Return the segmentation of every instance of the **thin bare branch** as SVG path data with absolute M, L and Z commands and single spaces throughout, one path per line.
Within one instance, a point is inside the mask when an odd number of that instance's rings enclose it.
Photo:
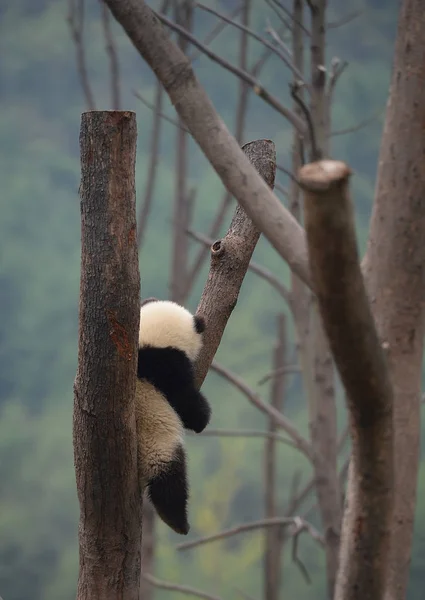
M 205 544 L 224 539 L 243 533 L 259 529 L 263 529 L 267 527 L 281 527 L 294 526 L 295 530 L 292 535 L 298 535 L 299 529 L 303 526 L 303 531 L 307 531 L 316 542 L 322 547 L 324 546 L 323 536 L 310 524 L 304 521 L 299 517 L 275 517 L 271 519 L 263 519 L 249 523 L 245 523 L 209 536 L 202 537 L 194 540 L 177 545 L 176 550 L 183 551 L 197 547 Z
M 300 373 L 302 368 L 298 365 L 285 365 L 268 373 L 264 376 L 258 381 L 258 385 L 262 385 L 271 379 L 273 379 L 282 374 L 287 374 Z
M 275 182 L 275 189 L 279 191 L 281 193 L 286 197 L 290 196 L 289 195 L 289 190 L 278 182 Z
M 84 0 L 69 0 L 68 5 L 68 14 L 67 19 L 73 41 L 75 47 L 77 67 L 80 81 L 88 110 L 95 110 L 96 108 L 94 96 L 88 75 L 84 39 L 84 12 L 85 4 Z
M 265 38 L 258 34 L 250 28 L 244 25 L 201 3 L 197 2 L 196 6 L 207 12 L 211 13 L 234 27 L 246 32 L 246 33 L 266 47 L 270 49 L 270 51 L 276 54 L 288 67 L 296 77 L 303 81 L 303 82 L 307 87 L 307 83 L 304 79 L 302 74 L 294 65 L 290 55 L 281 51 L 275 46 L 266 40 Z M 273 30 L 276 35 L 278 34 Z
M 117 52 L 115 43 L 111 29 L 110 20 L 110 12 L 108 7 L 103 0 L 100 0 L 102 6 L 101 10 L 102 14 L 102 21 L 106 46 L 106 51 L 109 57 L 110 69 L 111 99 L 112 109 L 116 110 L 120 110 L 121 106 L 120 93 L 119 65 Z
M 305 117 L 308 127 L 310 146 L 311 144 L 311 154 L 314 160 L 318 159 L 320 155 L 320 150 L 317 145 L 316 139 L 315 128 L 313 122 L 312 116 L 310 110 L 302 97 L 299 92 L 302 86 L 299 82 L 294 83 L 290 84 L 290 89 L 292 98 L 296 101 Z
M 351 133 L 356 132 L 366 127 L 383 115 L 385 111 L 385 108 L 381 108 L 381 109 L 371 116 L 361 121 L 355 125 L 350 127 L 337 130 L 331 132 L 331 137 L 336 136 L 343 135 Z
M 149 574 L 144 574 L 140 575 L 153 586 L 160 589 L 171 591 L 175 591 L 190 596 L 194 596 L 200 598 L 204 600 L 221 600 L 218 597 L 185 585 L 178 584 L 172 583 L 157 579 Z
M 163 88 L 159 80 L 156 85 L 155 101 L 155 105 L 153 106 L 154 116 L 152 127 L 147 178 L 144 197 L 140 208 L 137 231 L 137 245 L 140 250 L 142 246 L 145 233 L 147 228 L 148 220 L 152 205 L 159 156 L 161 121 L 161 109 L 163 94 Z M 144 102 L 142 98 L 139 94 L 135 93 L 138 98 Z
M 242 81 L 240 81 L 238 99 L 236 110 L 236 115 L 235 138 L 239 144 L 242 144 L 248 105 L 248 99 L 250 87 Z M 232 197 L 231 193 L 225 189 L 222 201 L 218 209 L 210 228 L 209 236 L 214 239 L 219 233 L 224 222 L 224 220 L 231 205 Z M 209 248 L 204 245 L 200 248 L 198 253 L 193 261 L 192 267 L 189 271 L 187 281 L 187 285 L 189 289 L 193 286 L 197 276 L 198 276 L 207 257 Z M 240 36 L 239 57 L 239 67 L 243 70 L 247 70 L 248 52 L 248 36 L 246 32 L 242 31 Z M 249 24 L 250 4 L 251 0 L 244 0 L 241 18 L 245 27 Z
M 311 461 L 314 459 L 314 454 L 308 441 L 299 433 L 294 425 L 281 413 L 273 407 L 263 401 L 256 392 L 249 387 L 242 379 L 228 369 L 214 361 L 211 365 L 211 369 L 223 377 L 238 389 L 254 406 L 274 420 L 277 426 L 283 430 L 293 441 L 297 449 Z
M 188 242 L 186 231 L 190 227 L 191 213 L 190 199 L 187 190 L 188 164 L 188 134 L 179 127 L 176 134 L 175 169 L 175 180 L 173 210 L 171 255 L 169 283 L 169 293 L 171 300 L 183 305 L 191 289 L 187 287 L 188 265 Z M 178 25 L 190 34 L 192 29 L 193 21 L 193 6 L 191 2 L 175 3 L 175 18 Z M 184 36 L 178 35 L 178 45 L 182 52 L 186 53 L 188 46 L 188 39 Z M 179 124 L 184 124 L 179 116 Z
M 228 25 L 225 21 L 219 21 L 211 30 L 204 39 L 203 44 L 208 47 Z M 191 62 L 193 62 L 203 55 L 203 52 L 199 50 L 194 50 L 193 52 L 188 54 L 188 57 Z M 234 9 L 232 13 L 230 13 L 229 18 L 234 19 L 241 11 L 244 6 L 245 2 L 243 0 L 241 4 Z
M 274 40 L 275 44 L 283 49 L 284 53 L 288 60 L 293 61 L 292 53 L 281 37 L 271 25 L 270 21 L 267 19 L 267 24 L 266 31 L 271 37 Z M 304 82 L 305 80 L 303 76 L 300 78 Z
M 337 83 L 342 74 L 348 66 L 348 61 L 343 61 L 341 62 L 338 58 L 334 58 L 332 61 L 330 77 L 329 78 L 329 83 L 327 95 L 329 104 L 331 104 L 334 91 Z
M 283 547 L 283 538 L 279 529 L 266 529 L 265 535 L 264 564 L 264 574 L 263 578 L 264 588 L 264 599 L 269 600 L 278 600 L 280 595 L 281 579 L 281 559 Z M 264 482 L 263 486 L 264 492 L 264 517 L 268 519 L 276 517 L 279 513 L 277 488 L 278 466 L 278 458 L 275 440 L 271 437 L 266 440 L 264 447 Z M 277 338 L 273 353 L 273 366 L 275 371 L 281 369 L 286 361 L 286 322 L 284 314 L 279 314 L 277 318 L 276 328 Z M 282 373 L 274 378 L 270 391 L 270 405 L 283 414 L 285 404 L 286 376 Z M 268 429 L 271 434 L 276 433 L 277 428 L 274 419 L 269 419 Z
M 270 49 L 266 48 L 265 50 L 256 61 L 252 67 L 250 71 L 251 73 L 254 77 L 258 77 L 263 67 L 272 54 L 272 52 Z M 278 32 L 279 36 L 283 33 L 284 29 L 283 25 L 279 30 Z
M 281 165 L 276 164 L 277 171 L 278 170 L 282 172 L 288 176 L 291 180 L 299 185 L 299 183 L 297 177 L 292 171 Z
M 310 31 L 307 29 L 301 20 L 299 20 L 294 12 L 291 13 L 289 9 L 282 3 L 284 2 L 279 2 L 279 0 L 271 0 L 278 8 L 284 12 L 294 25 L 299 27 L 301 31 L 303 31 L 306 35 L 310 37 L 311 35 Z
M 352 12 L 337 20 L 329 22 L 326 24 L 327 29 L 333 29 L 338 28 L 351 22 L 355 19 L 362 15 L 365 12 L 361 10 L 357 10 Z
M 283 15 L 281 13 L 275 5 L 275 3 L 271 0 L 266 0 L 266 4 L 270 7 L 277 16 L 279 19 L 283 24 L 286 30 L 290 31 L 292 34 L 292 26 L 290 21 Z
M 286 260 L 293 271 L 301 280 L 310 285 L 308 258 L 304 230 L 273 193 L 270 188 L 252 166 L 214 108 L 204 89 L 197 79 L 189 61 L 171 39 L 151 10 L 143 0 L 128 0 L 124 3 L 119 0 L 105 0 L 116 18 L 124 28 L 130 39 L 161 81 L 176 109 L 204 154 L 218 174 L 226 188 L 234 195 L 256 228 L 261 231 L 281 256 Z M 229 164 L 234 165 L 229 170 Z
M 253 438 L 272 439 L 292 447 L 296 447 L 294 443 L 282 435 L 265 431 L 255 430 L 245 430 L 239 429 L 235 430 L 225 429 L 216 429 L 208 428 L 199 434 L 195 434 L 188 431 L 187 435 L 198 438 L 203 437 L 228 437 L 235 438 L 233 437 Z
M 237 76 L 252 88 L 255 93 L 279 113 L 283 116 L 300 132 L 304 132 L 304 124 L 291 110 L 286 108 L 278 99 L 266 90 L 263 85 L 249 73 L 233 65 L 213 52 L 193 35 L 167 17 L 158 13 L 155 13 L 158 19 L 173 30 L 186 37 L 193 45 L 199 49 L 212 60 Z
M 133 95 L 139 99 L 145 106 L 149 108 L 153 111 L 155 115 L 158 114 L 161 118 L 175 126 L 175 127 L 183 129 L 185 132 L 189 133 L 189 130 L 182 124 L 177 120 L 170 117 L 160 110 L 158 110 L 156 106 L 156 102 L 151 104 L 139 91 L 133 90 Z M 158 84 L 163 92 L 163 89 L 160 83 Z

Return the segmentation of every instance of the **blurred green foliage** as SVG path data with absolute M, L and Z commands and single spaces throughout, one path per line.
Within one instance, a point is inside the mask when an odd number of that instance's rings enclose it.
M 76 367 L 79 271 L 79 161 L 78 142 L 80 113 L 85 109 L 66 20 L 66 0 L 17 0 L 0 4 L 0 179 L 2 183 L 0 231 L 0 416 L 0 593 L 5 600 L 70 600 L 75 597 L 78 562 L 77 530 L 78 514 L 72 454 L 72 388 Z M 205 535 L 237 523 L 262 516 L 262 443 L 260 439 L 188 438 L 188 442 L 192 485 L 191 518 L 193 535 Z M 398 2 L 351 2 L 350 11 L 361 10 L 363 15 L 344 27 L 329 29 L 328 59 L 335 55 L 351 64 L 339 82 L 334 103 L 334 130 L 349 127 L 384 108 L 388 89 Z M 235 597 L 235 589 L 246 589 L 252 597 L 261 598 L 262 533 L 251 533 L 180 554 L 174 548 L 179 540 L 160 523 L 157 576 L 221 594 L 223 598 Z M 280 297 L 249 273 L 217 358 L 257 388 L 259 378 L 269 369 L 277 311 L 282 310 Z M 161 143 L 160 170 L 145 248 L 141 256 L 142 294 L 166 297 L 171 248 L 170 234 L 174 180 L 174 127 L 164 122 Z M 361 131 L 333 138 L 333 155 L 349 162 L 355 172 L 353 183 L 360 245 L 364 249 L 372 201 L 382 119 L 377 119 Z M 155 79 L 116 24 L 112 25 L 119 53 L 124 108 L 137 110 L 139 134 L 138 143 L 137 188 L 141 196 L 146 176 L 152 113 L 132 96 L 132 88 L 140 89 L 146 97 L 152 97 Z M 210 375 L 204 387 L 214 406 L 213 427 L 264 427 L 265 419 L 218 376 Z M 87 1 L 86 44 L 89 74 L 98 108 L 110 108 L 109 73 L 97 0 Z M 222 194 L 222 185 L 194 143 L 190 142 L 190 177 L 198 192 L 193 227 L 205 232 Z M 324 598 L 323 556 L 307 536 L 301 543 L 301 555 L 312 576 L 313 586 L 306 585 L 287 552 L 283 566 L 284 596 L 304 600 Z M 244 141 L 270 137 L 277 143 L 278 161 L 288 167 L 291 132 L 288 123 L 252 94 Z M 196 72 L 229 127 L 233 127 L 238 81 L 203 56 L 195 61 Z M 419 501 L 409 600 L 420 599 L 424 583 L 425 511 Z M 310 471 L 304 459 L 285 445 L 281 447 L 280 504 L 286 502 L 294 469 L 300 469 L 306 482 Z M 276 57 L 270 58 L 259 79 L 284 101 L 288 101 L 287 73 Z M 298 375 L 288 381 L 287 415 L 307 434 L 306 410 Z M 263 239 L 255 252 L 255 259 L 286 280 L 289 271 Z M 211 47 L 232 62 L 237 60 L 238 36 L 228 27 Z M 264 1 L 253 2 L 253 28 L 263 32 L 267 19 L 277 20 Z M 215 21 L 212 16 L 198 13 L 197 26 L 205 33 Z M 349 11 L 334 0 L 328 16 L 333 21 Z M 189 305 L 194 309 L 205 277 L 207 265 L 199 278 Z M 252 41 L 249 55 L 253 62 L 262 49 Z M 209 4 L 224 11 L 236 3 L 223 1 Z M 425 471 L 421 464 L 419 498 L 425 490 Z M 157 592 L 157 599 L 165 598 L 169 592 Z

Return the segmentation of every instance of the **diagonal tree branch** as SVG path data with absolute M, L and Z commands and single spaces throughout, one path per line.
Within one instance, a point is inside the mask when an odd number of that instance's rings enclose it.
M 312 525 L 304 521 L 299 517 L 274 517 L 274 518 L 261 520 L 243 524 L 237 526 L 209 536 L 207 536 L 177 545 L 177 549 L 181 551 L 186 550 L 219 540 L 225 539 L 245 532 L 269 527 L 296 526 L 293 535 L 297 534 L 301 526 L 305 526 L 305 530 L 309 532 L 312 538 L 323 548 L 324 542 L 322 536 Z
M 242 145 L 243 134 L 245 126 L 250 88 L 245 82 L 239 81 L 239 94 L 236 113 L 235 139 Z M 214 238 L 219 234 L 225 218 L 231 205 L 232 197 L 228 190 L 225 190 L 222 201 L 210 228 L 210 237 Z M 193 262 L 192 267 L 188 275 L 188 289 L 193 286 L 197 276 L 200 272 L 207 257 L 209 248 L 203 246 L 200 249 Z M 248 54 L 248 36 L 246 32 L 242 31 L 240 36 L 239 55 L 239 67 L 244 70 L 247 70 Z M 250 12 L 251 0 L 244 0 L 241 17 L 244 25 L 248 25 Z
M 161 81 L 182 119 L 229 191 L 234 195 L 258 229 L 263 232 L 270 242 L 298 276 L 309 285 L 310 280 L 305 235 L 304 231 L 249 163 L 235 140 L 217 114 L 204 90 L 197 80 L 189 61 L 165 32 L 155 15 L 143 0 L 105 0 L 116 18 L 125 29 L 131 40 Z
M 239 77 L 242 81 L 251 86 L 255 93 L 273 108 L 291 122 L 292 125 L 301 132 L 304 131 L 304 123 L 298 119 L 297 115 L 280 103 L 279 100 L 270 93 L 249 73 L 233 65 L 213 52 L 185 29 L 163 15 L 155 13 L 158 19 L 173 30 L 178 32 L 199 49 L 212 60 Z
M 290 292 L 286 287 L 274 274 L 264 267 L 251 260 L 247 269 L 257 274 L 261 278 L 268 282 L 285 300 L 290 307 L 291 304 Z M 204 235 L 191 230 L 189 230 L 187 235 L 200 242 L 206 247 L 211 248 L 216 243 L 210 238 Z
M 271 405 L 266 403 L 240 378 L 229 370 L 214 361 L 211 365 L 211 369 L 219 374 L 235 386 L 254 406 L 274 420 L 277 426 L 283 430 L 293 441 L 298 450 L 308 458 L 311 463 L 314 459 L 314 453 L 312 448 L 308 441 L 300 434 L 296 428 L 284 415 Z
M 257 33 L 250 28 L 219 12 L 201 3 L 196 2 L 197 7 L 216 16 L 227 23 L 245 32 L 275 54 L 285 63 L 295 76 L 298 78 L 307 86 L 307 84 L 301 72 L 296 67 L 290 57 Z
M 192 596 L 206 600 L 221 600 L 218 597 L 196 589 L 189 586 L 177 584 L 160 580 L 148 574 L 142 574 L 142 578 L 143 578 L 153 586 L 159 589 L 178 592 L 187 596 Z

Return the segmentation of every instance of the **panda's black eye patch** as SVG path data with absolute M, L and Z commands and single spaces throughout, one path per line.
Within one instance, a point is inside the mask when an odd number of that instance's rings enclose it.
M 205 330 L 206 326 L 204 317 L 203 317 L 199 315 L 195 315 L 194 318 L 195 331 L 199 334 L 203 333 Z

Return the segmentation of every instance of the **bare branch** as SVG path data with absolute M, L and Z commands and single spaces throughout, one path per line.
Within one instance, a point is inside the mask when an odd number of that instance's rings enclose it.
M 147 178 L 144 197 L 141 206 L 138 219 L 137 240 L 138 249 L 141 249 L 148 222 L 148 218 L 151 210 L 159 156 L 161 121 L 161 109 L 163 94 L 162 84 L 158 81 L 156 85 L 156 89 L 154 111 L 154 117 L 152 127 Z M 138 98 L 144 102 L 141 96 L 135 93 Z
M 335 57 L 332 62 L 332 68 L 331 73 L 329 79 L 329 86 L 327 94 L 329 104 L 331 104 L 334 90 L 339 79 L 342 74 L 348 66 L 348 61 L 341 61 Z
M 303 31 L 306 35 L 310 37 L 311 35 L 310 31 L 305 27 L 302 21 L 298 19 L 295 13 L 291 13 L 285 6 L 282 1 L 281 3 L 277 0 L 271 0 L 280 10 L 284 12 L 287 16 L 294 24 L 294 25 L 299 27 L 301 31 Z
M 243 135 L 245 124 L 248 105 L 248 99 L 250 88 L 243 81 L 239 81 L 239 88 L 238 101 L 236 111 L 236 117 L 235 138 L 239 144 L 242 144 Z M 226 188 L 221 204 L 211 225 L 209 233 L 210 237 L 215 238 L 219 233 L 223 224 L 232 200 L 232 195 Z M 197 276 L 198 276 L 207 257 L 209 248 L 202 246 L 195 258 L 187 279 L 187 285 L 189 289 L 193 286 Z M 248 52 L 248 36 L 246 32 L 242 31 L 240 36 L 239 57 L 239 67 L 243 70 L 247 70 Z M 244 0 L 241 18 L 244 25 L 249 25 L 250 4 L 251 0 Z
M 309 139 L 311 147 L 311 154 L 314 159 L 315 160 L 319 158 L 320 150 L 317 145 L 315 131 L 311 113 L 307 105 L 302 97 L 299 92 L 301 87 L 302 87 L 299 82 L 290 84 L 291 94 L 292 98 L 296 101 L 304 115 L 308 126 L 309 135 Z
M 292 535 L 297 535 L 302 524 L 304 528 L 319 545 L 323 548 L 324 544 L 323 539 L 319 532 L 310 524 L 304 521 L 299 517 L 275 517 L 271 519 L 263 519 L 249 523 L 245 523 L 237 526 L 212 535 L 203 537 L 177 545 L 177 548 L 180 552 L 186 550 L 219 540 L 225 539 L 232 536 L 251 531 L 268 527 L 281 527 L 294 526 L 295 530 Z
M 343 163 L 329 160 L 304 166 L 298 175 L 304 192 L 305 217 L 311 269 L 323 322 L 338 369 L 347 394 L 352 427 L 353 450 L 352 457 L 359 478 L 353 481 L 355 498 L 351 501 L 346 518 L 350 532 L 342 546 L 341 563 L 334 597 L 382 597 L 385 589 L 386 564 L 388 563 L 393 503 L 393 431 L 392 410 L 393 394 L 386 362 L 376 331 L 359 265 L 352 207 L 348 192 L 349 168 Z M 367 480 L 367 487 L 361 484 Z
M 280 595 L 281 579 L 281 559 L 283 547 L 283 540 L 279 530 L 271 528 L 266 530 L 265 534 L 264 565 L 264 597 L 268 600 L 278 600 Z M 277 494 L 278 459 L 275 440 L 271 437 L 267 439 L 264 445 L 264 517 L 268 519 L 276 517 L 279 512 Z M 273 368 L 278 371 L 286 362 L 286 323 L 284 313 L 277 316 L 276 328 L 277 338 L 273 354 Z M 283 373 L 274 378 L 270 391 L 270 405 L 283 414 L 285 403 L 286 380 Z M 277 428 L 274 419 L 269 419 L 268 429 L 271 434 L 275 433 Z
M 91 87 L 87 71 L 87 67 L 84 40 L 84 9 L 85 5 L 84 0 L 69 0 L 68 5 L 68 14 L 67 19 L 71 34 L 74 43 L 76 54 L 76 59 L 79 77 L 88 110 L 96 110 L 94 96 Z
M 314 454 L 308 441 L 300 434 L 292 423 L 281 413 L 272 406 L 266 403 L 240 378 L 229 370 L 214 361 L 211 365 L 211 369 L 222 376 L 239 390 L 254 406 L 274 420 L 277 426 L 283 430 L 293 441 L 297 449 L 311 461 L 314 459 Z
M 157 579 L 149 574 L 143 574 L 142 572 L 142 577 L 152 585 L 156 588 L 171 591 L 176 591 L 180 593 L 185 594 L 189 596 L 194 596 L 200 598 L 204 600 L 221 600 L 216 596 L 214 596 L 207 593 L 185 585 L 176 584 Z
M 277 170 L 281 171 L 282 172 L 288 176 L 291 180 L 299 185 L 299 184 L 298 180 L 296 176 L 293 172 L 281 165 L 277 164 L 276 166 Z
M 257 60 L 252 67 L 250 71 L 251 73 L 254 77 L 258 77 L 263 67 L 272 54 L 272 51 L 269 49 L 267 47 L 260 57 Z M 281 35 L 284 30 L 284 26 L 282 26 L 279 30 L 278 32 L 279 36 Z
M 258 230 L 242 208 L 238 205 L 226 236 L 212 245 L 211 250 L 211 262 L 209 274 L 197 310 L 207 321 L 207 333 L 204 344 L 196 365 L 196 382 L 200 388 L 206 376 L 219 345 L 225 328 L 238 298 L 239 292 L 260 234 Z M 243 150 L 256 169 L 261 173 L 268 185 L 273 186 L 275 174 L 275 146 L 270 140 L 259 140 L 245 145 Z
M 363 14 L 364 11 L 360 10 L 358 10 L 347 14 L 347 15 L 337 20 L 329 22 L 326 24 L 327 29 L 333 29 L 338 28 L 349 23 Z
M 292 62 L 292 54 L 288 47 L 282 39 L 281 37 L 271 25 L 269 20 L 267 20 L 267 26 L 266 31 L 272 38 L 277 46 L 280 46 L 283 50 L 286 57 Z M 303 75 L 300 79 L 305 82 Z
M 183 129 L 185 132 L 189 133 L 189 130 L 177 120 L 170 117 L 156 107 L 157 102 L 151 103 L 143 97 L 141 93 L 133 89 L 133 95 L 139 99 L 145 106 L 149 108 L 153 111 L 155 115 L 159 115 L 161 118 L 175 126 L 175 127 Z M 163 91 L 162 84 L 158 82 L 161 90 Z
M 331 132 L 331 137 L 336 136 L 343 135 L 351 133 L 356 132 L 366 127 L 373 122 L 378 118 L 384 114 L 386 108 L 382 108 L 371 116 L 361 121 L 355 125 L 350 127 L 337 130 Z
M 193 45 L 199 49 L 212 60 L 237 76 L 252 88 L 255 93 L 279 113 L 285 117 L 299 132 L 304 132 L 304 123 L 289 109 L 282 105 L 278 99 L 266 90 L 258 80 L 249 73 L 233 65 L 226 60 L 220 57 L 203 44 L 194 36 L 168 18 L 158 13 L 155 13 L 158 19 L 167 26 L 176 31 L 188 39 Z
M 136 47 L 161 81 L 177 111 L 186 124 L 195 140 L 220 177 L 226 188 L 234 195 L 256 227 L 262 231 L 272 245 L 287 262 L 295 274 L 306 283 L 310 282 L 305 232 L 273 193 L 258 173 L 253 169 L 248 160 L 216 112 L 205 91 L 197 80 L 189 61 L 167 34 L 152 11 L 143 0 L 128 0 L 124 3 L 119 0 L 105 0 L 116 18 L 121 24 Z
M 120 93 L 119 65 L 117 52 L 110 24 L 110 18 L 109 9 L 103 0 L 101 0 L 102 21 L 106 45 L 106 50 L 109 57 L 110 67 L 111 91 L 111 99 L 112 109 L 116 110 L 120 110 L 121 106 Z
M 273 379 L 281 374 L 285 374 L 300 373 L 302 368 L 298 365 L 285 365 L 268 373 L 262 378 L 258 381 L 258 385 L 262 385 L 271 379 Z
M 272 439 L 290 446 L 296 448 L 294 442 L 277 433 L 273 433 L 265 431 L 249 430 L 245 430 L 239 429 L 235 430 L 225 429 L 216 429 L 208 428 L 199 434 L 192 433 L 188 431 L 187 435 L 198 438 L 203 437 L 233 437 Z
M 281 51 L 263 37 L 259 35 L 254 31 L 248 27 L 239 23 L 233 19 L 228 17 L 213 9 L 201 3 L 196 2 L 196 6 L 207 12 L 212 14 L 230 24 L 234 27 L 246 32 L 249 35 L 269 49 L 279 57 L 288 67 L 294 74 L 298 78 L 307 86 L 307 82 L 305 81 L 301 72 L 295 67 L 291 58 L 287 53 Z
M 171 300 L 183 305 L 190 290 L 185 283 L 188 273 L 188 242 L 186 231 L 190 225 L 191 213 L 190 199 L 187 192 L 188 160 L 188 134 L 179 127 L 176 133 L 175 169 L 175 184 L 173 208 L 173 219 L 169 287 L 169 293 Z M 175 3 L 175 17 L 178 25 L 190 34 L 193 23 L 193 7 L 191 2 Z M 184 54 L 187 50 L 188 42 L 186 36 L 178 35 L 178 46 Z M 181 118 L 179 116 L 179 123 L 183 125 Z
M 202 43 L 206 46 L 210 45 L 226 27 L 227 23 L 224 21 L 219 21 L 211 30 Z M 203 55 L 203 52 L 199 50 L 194 50 L 193 52 L 188 54 L 189 60 L 193 62 Z M 234 9 L 232 13 L 228 16 L 233 20 L 241 11 L 245 4 L 244 0 L 242 0 L 241 4 Z

